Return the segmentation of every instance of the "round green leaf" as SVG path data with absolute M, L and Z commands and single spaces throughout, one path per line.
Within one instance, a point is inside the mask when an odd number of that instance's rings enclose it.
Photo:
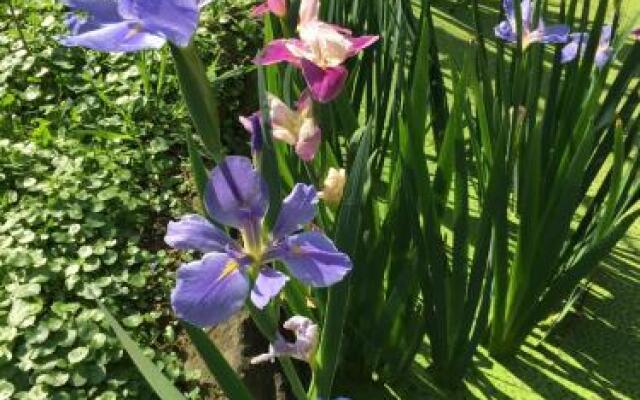
M 5 380 L 0 380 L 0 400 L 9 400 L 13 394 L 15 390 L 15 388 L 13 384 L 12 383 Z
M 81 258 L 85 259 L 89 257 L 93 254 L 93 250 L 91 246 L 88 246 L 87 245 L 80 247 L 80 249 L 78 251 L 78 256 Z
M 82 346 L 84 347 L 78 347 L 70 351 L 67 357 L 70 363 L 72 364 L 76 364 L 82 361 L 86 358 L 89 353 L 89 348 Z

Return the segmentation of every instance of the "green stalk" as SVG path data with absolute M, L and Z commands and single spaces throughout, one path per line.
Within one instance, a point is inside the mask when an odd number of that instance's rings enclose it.
M 350 287 L 350 279 L 348 278 L 329 289 L 326 311 L 311 385 L 309 391 L 310 399 L 325 398 L 330 398 L 332 386 L 340 355 L 343 335 L 343 330 L 347 316 Z M 365 196 L 364 190 L 368 175 L 370 144 L 370 129 L 366 128 L 362 136 L 356 157 L 346 189 L 336 227 L 335 243 L 337 247 L 348 254 L 353 258 L 358 243 L 361 218 L 360 210 Z
M 190 45 L 183 48 L 171 45 L 170 49 L 173 57 L 183 96 L 188 108 L 197 131 L 208 153 L 216 162 L 220 162 L 223 156 L 222 145 L 220 139 L 220 124 L 218 112 L 218 103 L 212 87 L 206 75 L 206 71 L 194 45 Z

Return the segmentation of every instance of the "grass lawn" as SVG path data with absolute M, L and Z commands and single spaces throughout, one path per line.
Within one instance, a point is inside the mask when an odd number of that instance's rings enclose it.
M 544 332 L 540 328 L 529 337 L 525 346 L 514 359 L 499 361 L 492 358 L 485 349 L 480 348 L 474 367 L 465 382 L 465 388 L 457 393 L 438 392 L 423 372 L 423 367 L 416 368 L 417 384 L 408 391 L 399 395 L 404 398 L 533 399 L 640 399 L 640 373 L 637 368 L 640 362 L 640 223 L 636 223 L 628 234 L 596 272 L 587 293 L 577 311 L 568 315 L 542 343 Z M 438 1 L 440 12 L 436 12 L 436 21 L 445 66 L 460 65 L 466 43 L 471 37 L 472 21 L 468 12 L 463 6 L 449 6 L 452 2 Z M 482 14 L 485 31 L 490 32 L 497 18 L 498 1 L 483 1 Z M 640 1 L 626 0 L 623 4 L 626 19 L 640 11 Z

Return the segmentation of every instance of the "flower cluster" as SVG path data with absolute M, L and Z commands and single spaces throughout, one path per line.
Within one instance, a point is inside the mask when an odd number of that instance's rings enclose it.
M 521 31 L 522 37 L 522 45 L 525 48 L 534 43 L 566 43 L 570 29 L 565 25 L 558 25 L 546 26 L 541 19 L 536 29 L 532 27 L 533 21 L 533 16 L 531 0 L 521 0 L 521 11 L 522 27 Z M 513 0 L 503 0 L 503 6 L 505 13 L 506 20 L 502 21 L 499 25 L 495 27 L 495 33 L 497 37 L 508 42 L 513 43 L 517 43 L 517 21 L 514 7 Z
M 537 27 L 533 28 L 533 12 L 531 0 L 521 0 L 521 10 L 522 24 L 521 29 L 522 45 L 525 49 L 534 43 L 559 44 L 566 44 L 561 53 L 561 63 L 567 63 L 573 61 L 586 49 L 589 38 L 589 33 L 570 33 L 570 28 L 566 25 L 558 25 L 546 26 L 543 20 L 539 20 Z M 506 19 L 495 27 L 495 34 L 498 38 L 511 43 L 517 43 L 517 22 L 513 0 L 503 0 L 503 7 Z M 598 68 L 603 68 L 612 58 L 614 53 L 611 44 L 612 26 L 603 26 L 596 51 L 595 62 Z
M 182 265 L 177 272 L 177 283 L 171 294 L 171 304 L 177 316 L 199 327 L 213 326 L 226 320 L 243 307 L 248 299 L 260 310 L 278 295 L 291 277 L 313 287 L 327 287 L 343 279 L 353 267 L 350 258 L 339 250 L 325 234 L 317 230 L 303 230 L 315 217 L 317 204 L 320 198 L 332 205 L 339 205 L 346 179 L 344 170 L 331 169 L 320 195 L 313 186 L 298 183 L 285 199 L 272 230 L 268 233 L 263 222 L 269 206 L 268 185 L 247 157 L 228 156 L 211 173 L 203 196 L 207 217 L 191 214 L 169 223 L 164 241 L 175 249 L 200 251 L 201 259 Z M 343 89 L 348 75 L 344 62 L 378 40 L 377 36 L 356 37 L 346 29 L 319 20 L 320 0 L 301 0 L 297 31 L 299 38 L 273 40 L 255 61 L 263 66 L 285 61 L 301 69 L 308 88 L 301 94 L 294 111 L 274 95 L 268 95 L 269 115 L 273 137 L 292 146 L 301 160 L 312 161 L 321 143 L 321 131 L 313 116 L 313 101 L 328 102 L 336 98 Z M 70 34 L 59 39 L 64 46 L 77 46 L 105 52 L 131 52 L 160 48 L 168 42 L 177 47 L 188 47 L 197 27 L 201 8 L 210 0 L 62 0 L 69 10 L 66 21 Z M 318 326 L 303 317 L 294 317 L 285 323 L 285 328 L 296 332 L 296 343 L 289 343 L 280 338 L 272 345 L 268 354 L 258 357 L 256 362 L 282 356 L 288 356 L 310 361 L 317 345 Z M 263 149 L 263 134 L 260 112 L 239 119 L 251 136 L 251 151 L 256 155 Z M 267 0 L 252 10 L 254 16 L 270 12 L 282 18 L 288 13 L 286 0 Z M 228 227 L 233 234 L 226 233 L 222 226 Z

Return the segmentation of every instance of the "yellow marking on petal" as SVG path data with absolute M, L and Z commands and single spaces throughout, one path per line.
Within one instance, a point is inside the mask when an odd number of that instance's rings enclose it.
M 291 249 L 294 255 L 301 255 L 303 254 L 303 250 L 302 250 L 301 246 L 297 245 L 293 245 Z
M 225 267 L 220 275 L 217 280 L 219 281 L 225 278 L 237 270 L 240 266 L 238 262 L 234 260 L 229 260 L 225 266 Z

